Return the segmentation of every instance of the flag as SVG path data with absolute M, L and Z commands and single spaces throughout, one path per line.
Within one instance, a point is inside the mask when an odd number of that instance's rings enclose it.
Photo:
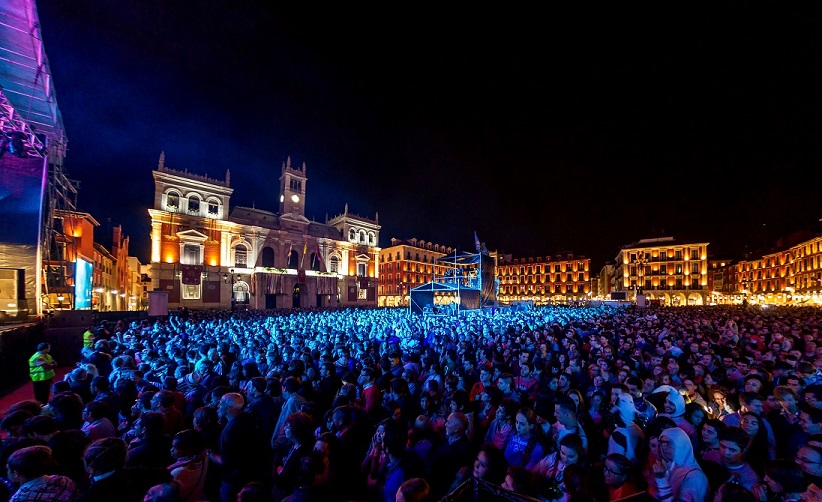
M 321 253 L 320 254 L 320 249 L 318 243 L 316 245 L 316 259 L 319 260 L 319 269 L 321 272 L 325 272 L 324 268 L 324 260 Z
M 307 251 L 307 243 L 304 243 L 303 251 L 300 264 L 300 268 L 302 268 L 303 267 L 305 255 Z
M 474 239 L 475 247 L 477 252 L 480 252 L 481 248 L 481 243 L 479 239 L 478 238 L 476 231 L 474 231 Z

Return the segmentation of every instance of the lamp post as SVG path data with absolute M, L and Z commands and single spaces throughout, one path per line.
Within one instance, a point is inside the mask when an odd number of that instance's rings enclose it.
M 753 282 L 750 278 L 745 278 L 741 280 L 741 282 L 743 287 L 742 292 L 744 295 L 743 302 L 743 306 L 747 307 L 749 303 L 748 299 L 750 291 L 750 286 Z
M 231 268 L 228 273 L 223 274 L 224 284 L 230 284 L 231 290 L 231 309 L 232 313 L 235 309 L 236 299 L 234 287 L 237 281 L 241 279 L 241 274 L 235 274 L 235 269 Z
M 647 261 L 647 260 L 644 254 L 638 254 L 632 263 L 637 266 L 637 283 L 635 287 L 635 295 L 639 296 L 643 294 L 643 272 L 644 265 Z

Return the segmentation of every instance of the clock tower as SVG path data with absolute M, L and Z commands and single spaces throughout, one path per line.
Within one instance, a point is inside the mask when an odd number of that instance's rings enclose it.
M 296 217 L 300 217 L 304 218 L 305 208 L 306 178 L 306 166 L 304 161 L 301 167 L 295 167 L 291 165 L 290 155 L 283 164 L 280 179 L 280 188 L 279 211 L 281 215 L 290 214 Z

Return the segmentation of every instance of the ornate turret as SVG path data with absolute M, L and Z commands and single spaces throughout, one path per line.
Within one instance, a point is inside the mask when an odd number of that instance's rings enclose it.
M 279 212 L 284 215 L 289 214 L 298 219 L 305 219 L 305 199 L 307 178 L 305 161 L 300 167 L 292 167 L 291 158 L 289 155 L 282 166 L 280 181 L 280 197 Z

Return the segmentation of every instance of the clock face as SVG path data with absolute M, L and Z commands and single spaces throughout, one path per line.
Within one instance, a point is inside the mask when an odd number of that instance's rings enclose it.
M 284 200 L 284 195 L 281 195 L 280 198 L 280 202 L 283 202 Z
M 291 200 L 295 203 L 298 203 L 300 199 L 298 195 L 295 194 L 291 196 Z

